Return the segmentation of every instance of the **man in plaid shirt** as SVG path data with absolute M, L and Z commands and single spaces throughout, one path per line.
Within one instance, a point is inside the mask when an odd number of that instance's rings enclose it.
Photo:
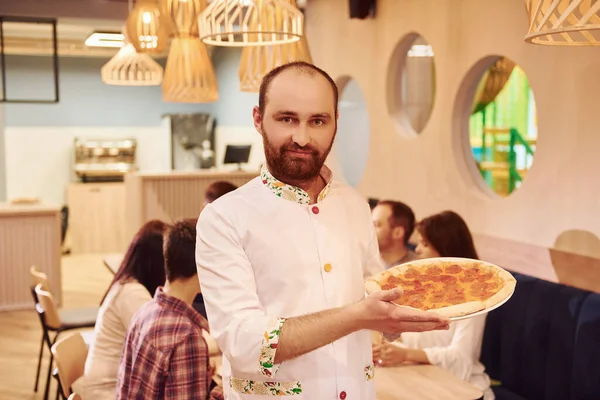
M 209 364 L 208 347 L 202 333 L 203 329 L 208 330 L 207 321 L 190 306 L 200 289 L 195 262 L 195 240 L 196 236 L 195 221 L 184 221 L 176 222 L 166 233 L 164 239 L 164 256 L 167 281 L 164 288 L 159 287 L 153 299 L 136 312 L 129 328 L 121 359 L 117 384 L 117 399 L 202 399 L 223 399 L 222 389 L 215 385 L 212 377 L 214 372 Z

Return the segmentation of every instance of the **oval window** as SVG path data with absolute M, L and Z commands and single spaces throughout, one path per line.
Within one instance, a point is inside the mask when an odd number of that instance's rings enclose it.
M 369 147 L 369 136 L 370 126 L 367 106 L 362 92 L 356 81 L 349 77 L 345 77 L 338 81 L 338 86 L 340 91 L 339 106 L 338 130 L 335 141 L 335 150 L 340 167 L 346 181 L 350 185 L 355 187 L 359 184 L 366 169 L 368 159 Z

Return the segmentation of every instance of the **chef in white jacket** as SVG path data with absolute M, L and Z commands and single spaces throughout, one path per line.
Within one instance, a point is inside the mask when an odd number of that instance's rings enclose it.
M 266 163 L 257 178 L 205 207 L 198 220 L 196 258 L 211 331 L 225 356 L 222 373 L 225 399 L 263 399 L 272 396 L 291 396 L 295 399 L 316 400 L 375 400 L 370 329 L 396 336 L 403 332 L 448 329 L 448 320 L 435 314 L 398 308 L 389 302 L 401 294 L 397 289 L 365 297 L 364 277 L 383 270 L 368 203 L 351 188 L 334 180 L 331 172 L 324 164 L 336 134 L 338 93 L 335 83 L 325 72 L 310 64 L 299 62 L 278 67 L 264 77 L 259 96 L 259 105 L 253 109 L 254 125 L 263 138 Z

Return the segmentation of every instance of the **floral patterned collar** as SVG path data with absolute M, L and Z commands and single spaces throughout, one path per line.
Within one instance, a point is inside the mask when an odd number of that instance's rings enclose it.
M 261 173 L 260 175 L 263 183 L 270 189 L 272 193 L 279 197 L 305 205 L 309 205 L 311 201 L 309 194 L 303 189 L 281 182 L 273 176 L 265 165 L 261 169 Z M 327 184 L 319 194 L 317 197 L 317 202 L 322 202 L 329 193 L 332 181 L 332 172 L 328 167 L 324 165 L 321 170 L 320 174 Z

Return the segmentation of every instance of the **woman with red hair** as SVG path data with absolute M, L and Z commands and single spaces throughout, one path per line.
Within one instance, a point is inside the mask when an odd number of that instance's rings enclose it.
M 115 399 L 118 370 L 124 342 L 129 325 L 134 314 L 141 306 L 152 299 L 157 288 L 165 284 L 165 274 L 163 252 L 163 235 L 169 225 L 157 220 L 152 220 L 143 225 L 134 237 L 112 282 L 103 298 L 95 326 L 95 337 L 90 346 L 85 366 L 83 398 L 92 399 Z

